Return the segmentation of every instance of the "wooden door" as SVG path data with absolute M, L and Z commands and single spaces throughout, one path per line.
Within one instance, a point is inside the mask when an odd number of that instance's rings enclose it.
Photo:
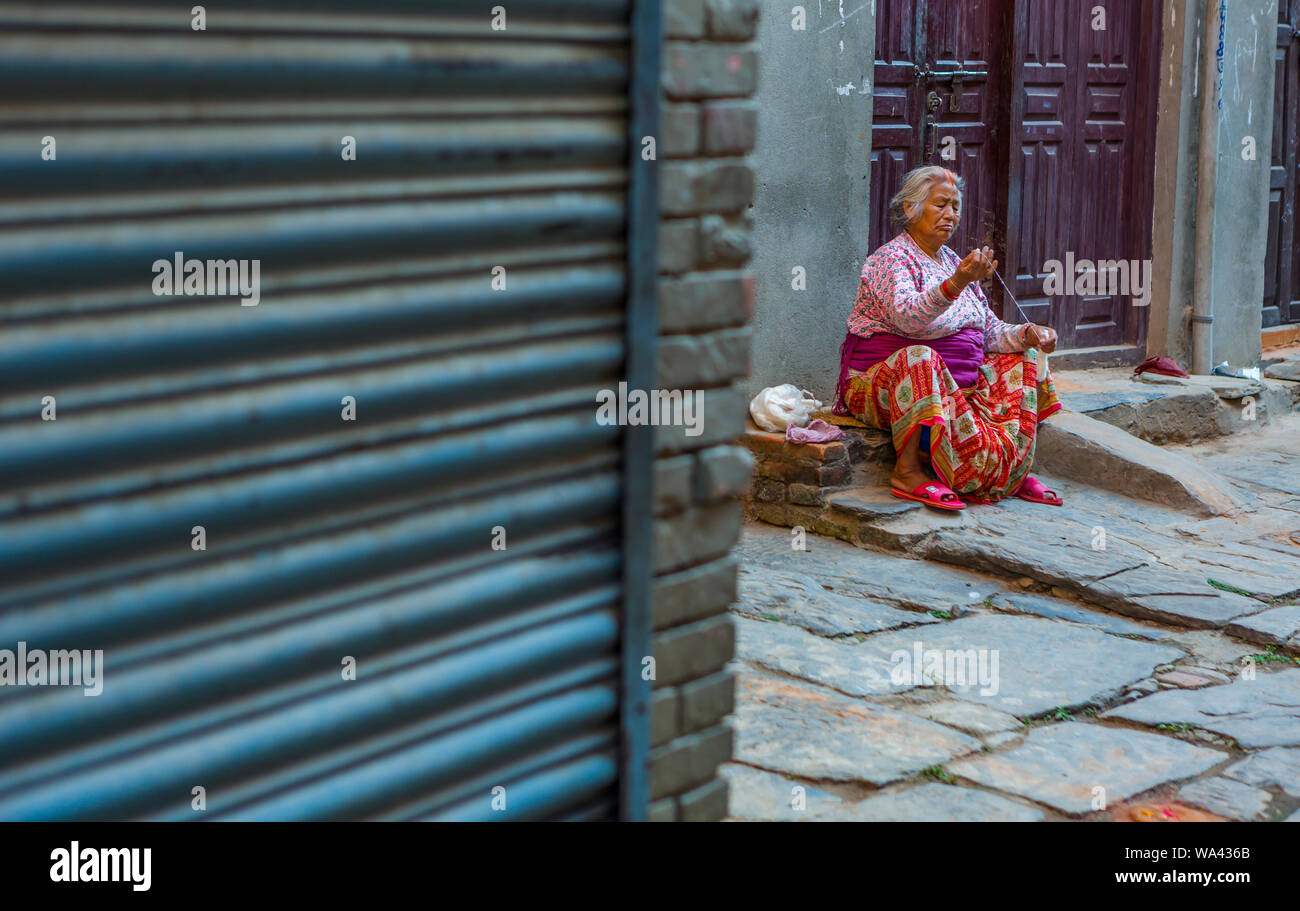
M 1267 248 L 1263 308 L 1263 326 L 1267 327 L 1289 322 L 1300 322 L 1300 229 L 1297 225 L 1300 185 L 1300 0 L 1279 0 L 1277 37 L 1273 129 L 1270 153 L 1270 179 Z
M 1008 0 L 877 0 L 877 53 L 874 71 L 870 218 L 869 241 L 873 250 L 896 234 L 888 216 L 889 201 L 901 186 L 904 173 L 925 163 L 948 167 L 965 179 L 962 219 L 948 246 L 963 254 L 977 244 L 993 243 L 996 218 L 995 198 L 998 178 L 993 141 L 998 78 L 995 55 L 999 41 L 997 9 Z
M 1012 107 L 1012 151 L 1008 193 L 1006 266 L 1011 288 L 1030 319 L 1056 328 L 1062 349 L 1144 344 L 1145 312 L 1128 293 L 1048 294 L 1044 292 L 1052 265 L 1109 260 L 1149 260 L 1154 135 L 1155 65 L 1159 50 L 1158 6 L 1142 0 L 1110 0 L 1104 5 L 1105 21 L 1094 19 L 1097 4 L 1091 0 L 1055 0 L 1051 3 L 1019 2 L 1015 30 L 1020 85 Z M 1063 275 L 1071 286 L 1078 273 Z
M 1061 349 L 1143 345 L 1146 313 L 1127 294 L 1047 295 L 1044 290 L 1049 261 L 1149 260 L 1156 73 L 1159 45 L 1159 6 L 1140 0 L 1107 0 L 1105 28 L 1093 28 L 1096 3 L 1091 0 L 878 0 L 871 192 L 871 248 L 892 237 L 886 207 L 906 171 L 923 163 L 943 164 L 960 173 L 966 182 L 962 227 L 949 245 L 962 255 L 977 244 L 992 243 L 1025 317 L 1003 302 L 997 285 L 985 285 L 991 300 L 1007 321 L 1033 320 L 1058 329 Z M 942 75 L 956 71 L 988 73 L 963 80 L 959 96 L 953 80 Z M 956 141 L 956 160 L 941 157 L 949 135 Z M 931 91 L 939 95 L 939 109 L 930 115 L 926 100 Z

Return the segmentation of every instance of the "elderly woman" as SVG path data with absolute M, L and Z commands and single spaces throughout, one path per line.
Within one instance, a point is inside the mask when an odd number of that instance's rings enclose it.
M 950 170 L 932 165 L 911 171 L 891 203 L 891 216 L 902 231 L 866 259 L 841 354 L 841 368 L 834 409 L 891 433 L 897 456 L 890 487 L 893 495 L 945 510 L 965 509 L 965 501 L 993 502 L 1009 495 L 1058 506 L 1062 499 L 1030 475 L 1038 423 L 1061 408 L 1043 356 L 1055 350 L 1056 332 L 1041 325 L 1004 323 L 992 313 L 978 282 L 992 275 L 997 265 L 989 247 L 973 250 L 962 260 L 944 244 L 956 229 L 961 213 L 961 180 Z M 921 459 L 927 458 L 939 480 L 930 480 Z

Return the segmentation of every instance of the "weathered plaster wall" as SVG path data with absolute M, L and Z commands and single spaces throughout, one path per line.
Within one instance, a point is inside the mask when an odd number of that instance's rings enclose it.
M 1235 0 L 1224 4 L 1224 49 L 1215 191 L 1213 290 L 1213 361 L 1239 365 L 1257 362 L 1261 351 L 1262 306 L 1267 229 L 1268 185 L 1273 114 L 1274 55 L 1278 0 Z M 1220 15 L 1217 9 L 1203 33 L 1217 42 Z M 1254 160 L 1243 159 L 1244 140 L 1254 140 Z
M 1195 289 L 1195 238 L 1197 195 L 1204 182 L 1199 163 L 1202 93 L 1216 93 L 1217 134 L 1214 176 L 1209 189 L 1214 195 L 1213 248 L 1210 270 L 1213 316 L 1212 361 L 1248 366 L 1259 359 L 1264 260 L 1266 252 L 1269 156 L 1273 115 L 1274 43 L 1278 0 L 1236 0 L 1225 4 L 1222 87 L 1217 77 L 1206 86 L 1201 66 L 1206 43 L 1218 59 L 1220 5 L 1214 0 L 1165 0 L 1156 151 L 1153 246 L 1153 293 L 1148 331 L 1148 354 L 1169 356 L 1189 367 L 1191 359 L 1191 316 Z M 1254 138 L 1254 160 L 1242 158 L 1246 136 Z
M 834 389 L 840 347 L 868 242 L 868 197 L 875 28 L 873 0 L 803 0 L 806 29 L 794 29 L 795 5 L 766 4 L 759 24 L 758 143 L 755 155 L 754 256 L 755 301 L 752 370 L 746 389 L 750 397 L 764 387 L 789 382 L 810 390 L 828 404 Z M 807 274 L 804 291 L 791 288 L 797 266 Z

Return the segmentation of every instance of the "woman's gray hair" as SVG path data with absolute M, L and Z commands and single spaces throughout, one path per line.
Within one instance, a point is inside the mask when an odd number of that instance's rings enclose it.
M 957 174 L 947 168 L 932 165 L 916 168 L 906 174 L 902 186 L 890 201 L 889 212 L 891 219 L 899 230 L 904 230 L 920 214 L 914 210 L 910 217 L 906 210 L 926 201 L 935 183 L 950 182 L 956 186 L 958 194 L 958 210 L 960 211 L 961 199 L 964 182 Z

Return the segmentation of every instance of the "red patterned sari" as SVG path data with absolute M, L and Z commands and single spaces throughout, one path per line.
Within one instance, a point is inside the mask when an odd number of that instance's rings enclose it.
M 1048 371 L 1038 351 L 986 354 L 973 389 L 962 390 L 957 386 L 939 354 L 920 342 L 896 352 L 859 375 L 849 376 L 845 402 L 850 412 L 865 423 L 890 432 L 896 451 L 900 451 L 921 427 L 930 426 L 930 461 L 937 475 L 959 496 L 993 501 L 1013 494 L 1029 472 L 1033 461 L 1038 423 L 1062 408 Z

